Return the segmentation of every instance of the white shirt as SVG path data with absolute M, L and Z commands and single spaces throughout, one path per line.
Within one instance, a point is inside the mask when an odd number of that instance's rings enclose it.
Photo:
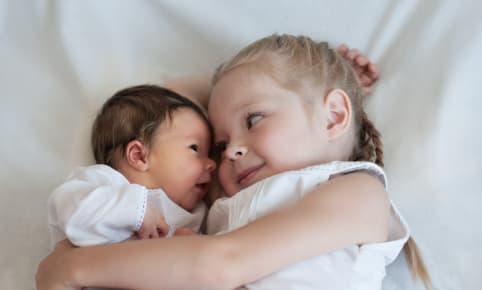
M 143 186 L 130 183 L 121 173 L 106 165 L 94 165 L 87 167 L 80 167 L 74 170 L 64 183 L 57 187 L 51 195 L 48 202 L 48 221 L 53 245 L 63 239 L 67 238 L 74 244 L 78 246 L 87 246 L 119 242 L 129 239 L 142 225 L 146 209 L 147 202 L 158 208 L 161 212 L 170 229 L 168 236 L 178 228 L 187 227 L 199 232 L 206 210 L 205 203 L 201 203 L 191 212 L 187 211 L 172 201 L 162 189 L 150 190 Z
M 385 267 L 397 257 L 409 236 L 408 227 L 392 203 L 389 230 L 389 237 L 387 242 L 360 245 L 356 245 L 302 261 L 245 286 L 248 289 L 340 289 L 346 290 L 357 289 L 381 289 L 382 280 L 385 275 Z M 232 197 L 218 199 L 210 209 L 207 226 L 209 234 L 229 232 L 247 224 L 279 208 L 299 200 L 311 190 L 334 175 L 363 170 L 377 176 L 386 185 L 386 177 L 382 169 L 373 163 L 365 162 L 334 162 L 310 167 L 299 170 L 286 172 L 264 179 L 244 189 Z M 291 234 L 287 228 L 287 235 Z M 257 266 L 253 260 L 253 267 Z

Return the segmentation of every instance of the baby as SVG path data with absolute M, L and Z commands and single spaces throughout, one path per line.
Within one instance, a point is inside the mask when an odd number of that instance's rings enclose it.
M 183 234 L 198 232 L 205 215 L 206 207 L 202 200 L 208 190 L 215 162 L 208 157 L 212 137 L 211 128 L 204 113 L 196 104 L 172 91 L 153 85 L 142 85 L 124 89 L 116 93 L 105 102 L 94 122 L 91 139 L 96 165 L 75 169 L 63 184 L 56 188 L 49 199 L 49 226 L 53 244 L 67 237 L 76 246 L 87 246 L 120 242 L 136 235 L 140 238 L 156 238 L 160 236 L 170 236 L 175 233 Z

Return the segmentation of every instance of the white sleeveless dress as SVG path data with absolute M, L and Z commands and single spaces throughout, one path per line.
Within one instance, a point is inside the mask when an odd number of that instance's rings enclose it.
M 409 236 L 408 226 L 392 203 L 389 230 L 389 239 L 385 242 L 360 245 L 356 245 L 319 256 L 294 264 L 257 281 L 244 285 L 245 289 L 329 289 L 358 290 L 365 289 L 370 290 L 381 289 L 382 281 L 385 275 L 385 268 L 398 256 Z M 299 200 L 308 192 L 335 175 L 359 171 L 364 171 L 378 177 L 387 188 L 385 172 L 378 165 L 368 162 L 341 162 L 337 161 L 279 174 L 260 181 L 241 191 L 232 197 L 219 199 L 214 203 L 209 212 L 207 224 L 208 234 L 219 234 L 237 229 L 277 209 Z M 253 267 L 257 266 L 253 260 Z

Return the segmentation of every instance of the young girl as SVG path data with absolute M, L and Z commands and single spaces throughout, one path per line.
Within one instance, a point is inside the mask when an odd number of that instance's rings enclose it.
M 75 289 L 81 286 L 95 286 L 147 289 L 225 288 L 230 289 L 243 285 L 256 289 L 276 285 L 263 283 L 274 277 L 247 284 L 290 265 L 312 257 L 328 257 L 319 265 L 318 272 L 330 269 L 332 263 L 348 272 L 331 274 L 356 274 L 347 284 L 338 278 L 327 283 L 330 288 L 343 289 L 347 285 L 356 289 L 374 289 L 379 288 L 385 265 L 397 254 L 397 248 L 407 239 L 407 229 L 390 203 L 384 188 L 377 175 L 384 181 L 383 171 L 370 163 L 325 163 L 337 160 L 364 160 L 382 164 L 381 148 L 377 132 L 362 110 L 361 93 L 352 71 L 346 63 L 323 43 L 316 43 L 305 37 L 279 36 L 275 35 L 258 41 L 242 51 L 219 70 L 215 77 L 209 109 L 218 145 L 223 151 L 219 172 L 219 178 L 228 196 L 241 197 L 260 184 L 272 186 L 285 176 L 295 179 L 298 197 L 284 199 L 277 205 L 275 195 L 273 209 L 284 206 L 273 212 L 269 209 L 258 218 L 258 211 L 254 210 L 243 219 L 233 214 L 225 222 L 232 231 L 222 235 L 178 237 L 153 241 L 148 240 L 108 246 L 72 249 L 67 243 L 60 243 L 55 251 L 41 263 L 37 276 L 38 289 Z M 408 250 L 411 269 L 429 285 L 428 276 L 418 256 L 414 243 L 410 240 L 404 245 Z M 297 284 L 295 275 L 289 285 L 296 287 L 317 286 L 304 278 Z M 258 208 L 263 210 L 265 202 Z M 219 226 L 223 222 L 214 221 Z
M 368 162 L 341 162 L 335 160 L 368 160 L 382 165 L 380 145 L 378 133 L 364 113 L 361 102 L 362 94 L 349 65 L 324 43 L 315 43 L 309 38 L 277 35 L 257 41 L 243 50 L 229 62 L 220 67 L 214 77 L 214 85 L 209 106 L 209 116 L 215 130 L 216 145 L 223 152 L 219 168 L 219 180 L 229 198 L 217 200 L 211 208 L 208 220 L 208 233 L 216 233 L 232 231 L 275 210 L 301 199 L 303 195 L 316 189 L 319 184 L 347 173 L 363 171 L 378 177 L 386 184 L 384 173 L 380 167 Z M 332 289 L 380 289 L 386 265 L 395 259 L 408 238 L 408 229 L 394 207 L 388 202 L 385 195 L 371 197 L 372 209 L 380 220 L 371 231 L 373 241 L 354 245 L 299 263 L 246 286 L 250 289 L 319 289 L 325 287 Z M 340 218 L 352 215 L 349 209 L 357 210 L 353 200 L 338 195 L 332 202 L 339 204 Z

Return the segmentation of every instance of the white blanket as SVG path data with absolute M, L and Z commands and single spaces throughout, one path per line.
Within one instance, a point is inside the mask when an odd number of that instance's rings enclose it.
M 96 110 L 116 89 L 140 83 L 160 83 L 170 77 L 211 71 L 219 63 L 253 40 L 275 32 L 309 35 L 316 39 L 329 41 L 335 45 L 344 42 L 367 53 L 381 67 L 381 78 L 369 102 L 369 114 L 383 133 L 386 168 L 391 196 L 407 220 L 420 247 L 437 289 L 481 289 L 482 234 L 477 221 L 481 221 L 482 137 L 479 125 L 482 107 L 481 91 L 482 79 L 482 3 L 477 1 L 387 1 L 383 0 L 363 1 L 279 1 L 214 1 L 16 1 L 0 0 L 0 155 L 1 213 L 0 230 L 0 289 L 34 289 L 34 272 L 39 261 L 49 250 L 46 200 L 52 189 L 62 181 L 75 166 L 92 164 L 89 142 L 90 127 Z M 412 284 L 400 258 L 390 269 L 383 290 L 420 289 Z

